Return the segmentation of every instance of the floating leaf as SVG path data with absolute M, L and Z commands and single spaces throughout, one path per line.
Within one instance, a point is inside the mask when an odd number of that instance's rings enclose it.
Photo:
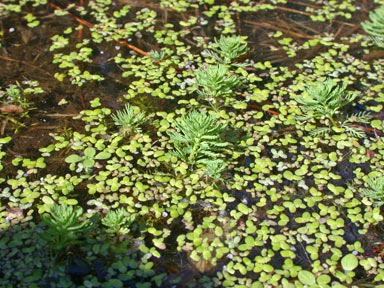
M 75 163 L 79 162 L 83 160 L 83 158 L 78 155 L 74 154 L 73 155 L 69 155 L 71 156 L 66 157 L 65 162 L 70 163 Z
M 111 154 L 107 152 L 104 151 L 99 153 L 95 156 L 95 159 L 102 160 L 103 160 L 107 159 L 111 157 Z
M 314 274 L 310 272 L 305 270 L 300 270 L 298 274 L 299 281 L 306 285 L 312 285 L 316 284 L 316 280 Z
M 220 226 L 216 226 L 215 229 L 215 235 L 219 237 L 221 237 L 223 234 L 223 230 Z
M 357 257 L 353 254 L 348 254 L 344 256 L 341 261 L 342 268 L 346 271 L 353 271 L 358 265 L 358 261 Z
M 249 213 L 249 209 L 245 204 L 241 203 L 239 203 L 237 207 L 238 210 L 244 214 L 248 214 Z
M 84 159 L 83 164 L 85 167 L 89 168 L 94 166 L 95 162 L 93 159 Z
M 51 197 L 47 196 L 43 196 L 42 199 L 43 202 L 48 205 L 52 205 L 54 202 Z
M 95 156 L 96 152 L 96 150 L 92 147 L 88 147 L 84 150 L 84 154 L 86 157 L 93 158 Z
M 327 284 L 331 282 L 331 277 L 329 275 L 323 274 L 325 275 L 321 275 L 317 277 L 317 282 L 319 285 L 323 285 Z

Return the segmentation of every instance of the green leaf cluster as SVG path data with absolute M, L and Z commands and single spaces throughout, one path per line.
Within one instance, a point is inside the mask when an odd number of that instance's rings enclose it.
M 110 158 L 111 154 L 109 152 L 103 151 L 100 152 L 96 154 L 96 149 L 92 147 L 87 147 L 84 151 L 83 155 L 82 156 L 75 154 L 69 155 L 65 160 L 65 162 L 70 163 L 81 163 L 84 167 L 86 169 L 93 167 L 95 164 L 95 160 L 104 160 Z
M 379 176 L 375 177 L 369 177 L 367 183 L 370 189 L 366 188 L 365 188 L 361 190 L 363 194 L 369 198 L 373 199 L 376 206 L 380 206 L 384 204 L 384 176 Z
M 215 98 L 212 100 L 217 100 L 216 98 L 224 95 L 232 93 L 232 89 L 233 89 L 240 84 L 240 82 L 237 77 L 228 75 L 228 70 L 225 65 L 220 64 L 218 65 L 207 65 L 198 69 L 196 77 L 197 83 L 198 85 L 203 87 L 203 90 L 198 90 L 199 94 L 207 98 Z
M 227 166 L 227 163 L 220 159 L 216 160 L 207 162 L 205 167 L 206 169 L 205 174 L 209 177 L 217 181 L 220 180 L 221 180 L 221 176 L 222 174 L 225 170 Z
M 165 53 L 163 50 L 158 51 L 156 50 L 151 50 L 150 52 L 150 56 L 153 60 L 158 61 L 162 61 L 165 57 L 166 54 Z
M 83 209 L 80 207 L 75 209 L 73 206 L 65 205 L 66 204 L 60 205 L 54 203 L 50 209 L 48 215 L 42 215 L 43 223 L 47 225 L 48 229 L 41 234 L 42 238 L 48 242 L 54 250 L 59 251 L 67 249 L 71 246 L 79 243 L 79 237 L 91 227 L 90 223 L 87 221 L 82 221 L 81 218 L 83 214 Z
M 376 45 L 382 48 L 384 45 L 384 5 L 382 5 L 382 6 L 369 13 L 369 15 L 370 21 L 365 21 L 361 23 L 362 26 L 365 32 L 371 35 Z
M 136 219 L 135 215 L 129 215 L 127 211 L 125 209 L 121 208 L 120 209 L 114 210 L 109 210 L 105 216 L 102 220 L 102 224 L 107 227 L 106 232 L 109 233 L 113 234 L 122 235 L 128 234 L 130 230 L 129 227 L 134 221 Z
M 365 136 L 364 130 L 354 123 L 367 123 L 371 116 L 368 112 L 361 112 L 353 114 L 345 118 L 341 113 L 341 109 L 356 99 L 358 92 L 351 92 L 346 90 L 346 84 L 340 86 L 334 83 L 333 80 L 328 78 L 325 82 L 318 81 L 315 85 L 309 86 L 305 89 L 309 97 L 300 97 L 296 98 L 296 101 L 301 104 L 304 115 L 298 117 L 299 120 L 318 119 L 326 119 L 330 122 L 328 127 L 319 127 L 311 131 L 311 135 L 316 136 L 324 135 L 325 133 L 333 131 L 338 132 L 345 132 L 352 136 L 360 138 Z
M 221 36 L 220 39 L 214 39 L 215 43 L 211 48 L 214 52 L 207 50 L 203 51 L 205 55 L 211 57 L 220 63 L 226 65 L 231 65 L 233 60 L 245 54 L 248 50 L 247 46 L 247 42 L 245 42 L 241 36 Z
M 224 131 L 227 125 L 219 123 L 214 115 L 207 115 L 206 112 L 198 112 L 194 110 L 187 115 L 183 115 L 180 121 L 176 121 L 176 126 L 180 132 L 168 133 L 174 143 L 175 151 L 174 149 L 173 154 L 190 165 L 201 164 L 207 164 L 218 159 L 223 151 L 229 144 L 229 143 L 221 139 L 220 133 Z
M 145 114 L 141 112 L 138 108 L 139 107 L 131 106 L 130 104 L 126 104 L 124 109 L 121 111 L 117 111 L 115 115 L 112 115 L 112 118 L 117 126 L 121 126 L 121 133 L 124 135 L 128 135 L 132 133 L 141 132 L 141 129 L 138 127 L 144 122 L 145 118 Z
M 312 118 L 316 118 L 318 119 L 323 117 L 327 118 L 334 124 L 334 118 L 335 114 L 339 113 L 341 108 L 350 103 L 357 97 L 357 92 L 351 93 L 346 90 L 346 84 L 339 86 L 333 82 L 333 80 L 328 78 L 325 82 L 319 81 L 314 85 L 306 88 L 306 91 L 309 97 L 300 97 L 296 98 L 297 102 L 303 105 L 304 116 L 300 117 L 301 120 L 307 120 Z

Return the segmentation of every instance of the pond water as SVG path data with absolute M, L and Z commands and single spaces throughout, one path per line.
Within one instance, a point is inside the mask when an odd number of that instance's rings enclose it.
M 0 272 L 0 287 L 17 287 L 381 287 L 384 277 L 384 233 L 382 205 L 384 197 L 383 89 L 384 59 L 381 24 L 373 24 L 379 31 L 375 41 L 360 24 L 365 21 L 384 21 L 384 11 L 373 12 L 384 1 L 237 0 L 85 1 L 4 0 L 0 5 L 0 202 L 0 262 L 4 270 Z

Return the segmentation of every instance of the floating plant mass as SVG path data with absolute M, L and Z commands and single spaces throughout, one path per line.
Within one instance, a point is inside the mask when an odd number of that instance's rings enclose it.
M 376 7 L 376 1 L 293 1 L 289 0 L 189 1 L 87 1 L 3 0 L 0 5 L 0 202 L 0 287 L 286 287 L 384 287 L 383 164 L 384 147 L 383 94 L 384 64 L 382 50 L 382 7 Z

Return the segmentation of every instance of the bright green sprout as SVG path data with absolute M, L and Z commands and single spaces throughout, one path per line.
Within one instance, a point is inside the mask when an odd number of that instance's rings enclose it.
M 150 53 L 151 58 L 156 61 L 161 61 L 163 60 L 165 56 L 165 52 L 162 50 L 158 51 L 154 50 L 151 50 Z
M 384 204 L 384 176 L 379 176 L 377 177 L 369 177 L 367 184 L 371 188 L 369 189 L 366 188 L 362 189 L 362 193 L 367 197 L 372 199 L 375 200 L 374 206 L 380 206 Z
M 373 40 L 377 46 L 383 48 L 384 46 L 384 5 L 382 5 L 382 6 L 369 13 L 369 17 L 371 21 L 366 21 L 361 23 L 362 26 L 365 32 L 371 35 Z
M 120 132 L 124 135 L 128 135 L 132 133 L 139 133 L 142 131 L 139 127 L 144 121 L 145 117 L 145 114 L 140 112 L 140 109 L 137 107 L 129 105 L 131 104 L 126 104 L 124 110 L 116 112 L 116 115 L 112 115 L 112 118 L 117 126 L 121 126 Z
M 40 94 L 45 91 L 39 87 L 39 82 L 35 81 L 23 81 L 22 85 L 17 81 L 16 84 L 12 84 L 7 87 L 5 91 L 2 91 L 0 86 L 0 97 L 4 104 L 11 104 L 19 106 L 25 110 L 32 110 L 31 107 L 32 104 L 28 98 L 29 95 Z M 23 87 L 28 86 L 25 88 Z
M 115 211 L 110 209 L 102 220 L 102 224 L 107 227 L 106 232 L 108 233 L 120 235 L 124 235 L 129 233 L 130 231 L 129 227 L 133 222 L 135 220 L 135 216 L 133 215 L 129 215 L 127 211 L 125 209 L 121 208 Z
M 212 48 L 213 52 L 209 50 L 205 50 L 204 53 L 206 56 L 211 57 L 217 61 L 222 64 L 228 65 L 232 64 L 233 60 L 243 55 L 248 52 L 247 46 L 247 42 L 244 41 L 241 36 L 230 36 L 226 37 L 222 35 L 218 41 L 215 37 L 215 43 Z
M 217 101 L 220 96 L 232 93 L 232 89 L 239 85 L 240 81 L 234 76 L 229 76 L 226 66 L 220 64 L 218 65 L 208 65 L 205 67 L 200 68 L 197 72 L 197 76 L 196 80 L 198 85 L 203 87 L 203 90 L 198 90 L 199 94 L 209 99 L 210 100 Z
M 223 159 L 213 159 L 210 161 L 206 162 L 205 169 L 206 169 L 205 174 L 216 182 L 221 181 L 219 182 L 224 182 L 222 178 L 222 174 L 225 170 L 227 166 L 227 163 L 224 162 Z
M 353 101 L 357 96 L 357 92 L 351 93 L 346 90 L 346 83 L 342 86 L 335 85 L 332 79 L 327 79 L 325 82 L 319 81 L 314 85 L 306 88 L 306 91 L 309 97 L 302 97 L 296 98 L 297 102 L 303 105 L 304 116 L 300 117 L 300 120 L 307 120 L 313 118 L 319 119 L 324 117 L 330 120 L 333 125 L 337 126 L 335 121 L 334 116 L 339 113 L 341 108 Z
M 82 236 L 82 233 L 86 232 L 90 227 L 90 223 L 87 221 L 83 221 L 80 219 L 83 214 L 83 209 L 80 207 L 75 210 L 73 206 L 65 205 L 66 204 L 60 205 L 54 203 L 49 211 L 49 215 L 43 215 L 43 223 L 47 225 L 48 229 L 43 232 L 42 238 L 51 244 L 53 249 L 57 251 L 61 251 L 67 249 L 71 246 L 79 243 L 78 238 Z
M 352 102 L 357 96 L 357 92 L 352 93 L 346 90 L 346 83 L 342 86 L 335 84 L 332 79 L 328 79 L 324 82 L 318 81 L 315 85 L 307 87 L 306 91 L 309 97 L 302 97 L 296 98 L 297 102 L 303 105 L 302 110 L 304 111 L 304 115 L 298 118 L 299 120 L 318 119 L 327 119 L 331 122 L 331 127 L 320 127 L 311 132 L 312 135 L 317 136 L 321 135 L 332 130 L 331 128 L 342 131 L 345 131 L 349 134 L 361 138 L 365 135 L 361 127 L 356 126 L 354 123 L 358 122 L 361 123 L 368 123 L 368 121 L 371 117 L 369 113 L 363 112 L 353 114 L 346 119 L 342 119 L 341 108 L 342 108 Z
M 196 164 L 206 164 L 212 161 L 212 159 L 216 159 L 220 158 L 223 151 L 230 143 L 221 140 L 220 133 L 224 131 L 227 125 L 218 123 L 216 117 L 212 115 L 208 115 L 204 112 L 191 111 L 188 116 L 182 116 L 180 121 L 176 121 L 176 126 L 181 133 L 168 133 L 174 143 L 175 150 L 171 152 L 179 158 L 192 166 Z

